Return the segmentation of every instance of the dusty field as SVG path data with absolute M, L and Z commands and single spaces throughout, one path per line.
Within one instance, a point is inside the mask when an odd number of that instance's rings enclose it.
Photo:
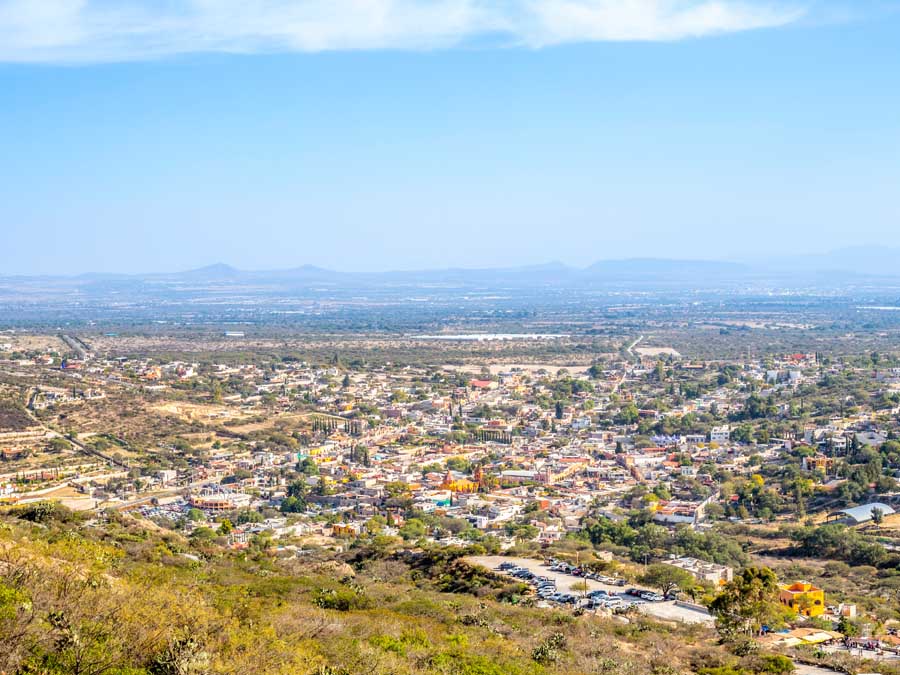
M 266 414 L 264 420 L 260 421 L 255 421 L 249 424 L 231 424 L 227 425 L 227 429 L 232 432 L 242 434 L 269 430 L 288 431 L 299 428 L 308 428 L 310 424 L 309 420 L 310 414 L 284 413 L 277 414 Z M 250 415 L 251 418 L 255 418 L 264 413 L 261 412 L 255 412 Z
M 37 422 L 30 416 L 26 410 L 19 406 L 7 401 L 0 401 L 0 433 L 18 432 L 26 430 L 32 427 L 37 426 Z
M 289 355 L 314 362 L 327 362 L 336 352 L 346 361 L 354 360 L 408 362 L 427 364 L 452 363 L 482 364 L 523 362 L 529 365 L 552 363 L 554 371 L 563 365 L 583 364 L 586 368 L 599 356 L 615 351 L 609 343 L 588 339 L 561 339 L 550 342 L 541 340 L 517 340 L 482 342 L 451 342 L 418 340 L 411 336 L 324 334 L 307 335 L 297 334 L 281 337 L 248 335 L 242 338 L 224 338 L 221 334 L 175 335 L 105 336 L 84 336 L 96 352 L 111 356 L 132 355 L 161 355 L 212 362 L 253 362 L 263 356 Z
M 69 350 L 59 337 L 52 335 L 42 335 L 20 334 L 5 332 L 0 332 L 0 344 L 10 344 L 13 351 L 36 351 L 45 352 L 56 351 L 62 353 Z
M 891 515 L 885 516 L 881 525 L 876 529 L 866 530 L 866 534 L 878 534 L 879 531 L 884 531 L 892 535 L 900 534 L 900 512 Z
M 80 434 L 108 433 L 138 446 L 149 447 L 163 440 L 202 429 L 202 425 L 196 422 L 192 423 L 180 417 L 155 409 L 145 401 L 135 396 L 113 396 L 105 399 L 85 402 L 77 407 L 43 411 L 38 415 L 49 427 L 59 430 L 72 430 Z
M 238 420 L 252 416 L 250 414 L 239 409 L 221 405 L 212 405 L 200 404 L 178 401 L 167 401 L 148 406 L 149 409 L 160 414 L 179 418 L 189 423 L 193 422 L 208 423 L 222 422 L 228 420 Z
M 556 363 L 500 363 L 484 366 L 489 369 L 490 373 L 494 375 L 504 372 L 510 372 L 516 368 L 525 372 L 530 376 L 535 377 L 539 375 L 539 371 L 544 370 L 549 374 L 554 375 L 560 370 L 564 370 L 572 375 L 584 374 L 587 370 L 589 366 L 579 365 L 563 365 Z M 461 366 L 447 365 L 443 366 L 444 369 L 459 372 L 469 373 L 476 375 L 480 373 L 482 369 L 481 365 L 472 364 Z
M 637 347 L 633 350 L 642 356 L 648 356 L 650 357 L 667 355 L 677 357 L 681 356 L 679 352 L 672 348 L 668 347 Z

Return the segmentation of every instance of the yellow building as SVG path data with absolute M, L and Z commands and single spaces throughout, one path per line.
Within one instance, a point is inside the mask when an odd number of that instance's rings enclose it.
M 448 471 L 441 485 L 442 489 L 457 493 L 474 493 L 478 491 L 479 487 L 479 483 L 469 480 L 465 478 L 455 479 L 450 471 Z
M 353 523 L 335 523 L 332 527 L 332 536 L 337 537 L 355 537 L 360 535 L 361 531 L 359 524 Z
M 810 617 L 822 615 L 825 611 L 825 599 L 823 590 L 808 583 L 802 582 L 798 582 L 782 587 L 779 596 L 780 603 L 795 612 Z

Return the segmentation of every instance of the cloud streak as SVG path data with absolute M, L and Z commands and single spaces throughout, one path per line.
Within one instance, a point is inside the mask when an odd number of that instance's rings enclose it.
M 567 43 L 605 41 L 668 41 L 786 25 L 800 19 L 806 11 L 793 0 L 0 0 L 0 62 L 71 63 L 144 60 L 191 53 L 318 52 L 322 51 L 393 49 L 426 50 L 478 43 L 536 48 Z

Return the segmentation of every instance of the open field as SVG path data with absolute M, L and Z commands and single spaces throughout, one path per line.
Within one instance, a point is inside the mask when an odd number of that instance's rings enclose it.
M 183 331 L 164 335 L 125 335 L 112 337 L 87 334 L 83 336 L 97 352 L 111 356 L 149 355 L 166 359 L 177 359 L 210 363 L 224 362 L 251 363 L 263 361 L 269 358 L 287 358 L 313 362 L 325 362 L 337 353 L 346 364 L 355 360 L 378 363 L 389 362 L 426 364 L 485 365 L 520 363 L 527 366 L 547 364 L 556 370 L 561 366 L 589 365 L 603 355 L 614 354 L 619 345 L 617 340 L 601 339 L 591 336 L 579 336 L 549 341 L 529 339 L 473 342 L 419 340 L 412 336 L 367 333 L 363 332 L 337 335 L 292 331 L 276 336 L 267 333 L 228 339 L 221 334 Z
M 227 422 L 236 422 L 251 417 L 251 414 L 238 408 L 213 404 L 202 404 L 179 401 L 166 401 L 150 404 L 147 409 L 159 414 L 180 419 L 187 423 L 199 423 L 206 424 Z
M 456 372 L 469 373 L 475 375 L 481 373 L 483 368 L 487 369 L 491 375 L 519 370 L 526 373 L 530 376 L 535 377 L 544 374 L 554 375 L 561 370 L 571 375 L 583 374 L 589 367 L 581 365 L 568 365 L 556 363 L 493 363 L 485 366 L 471 365 L 457 366 L 445 365 L 444 369 Z
M 31 417 L 25 409 L 20 406 L 7 401 L 0 400 L 0 433 L 4 433 L 21 432 L 37 425 L 36 421 Z
M 633 350 L 642 356 L 652 357 L 663 356 L 670 356 L 677 357 L 681 356 L 679 352 L 672 348 L 668 347 L 635 347 Z
M 154 408 L 154 403 L 141 397 L 118 394 L 103 399 L 87 401 L 78 406 L 49 409 L 40 412 L 39 417 L 49 428 L 60 430 L 73 430 L 81 434 L 100 434 L 111 433 L 131 444 L 145 447 L 173 437 L 203 428 L 199 423 L 188 421 L 176 415 Z
M 55 351 L 61 353 L 68 351 L 68 349 L 62 340 L 57 336 L 53 335 L 31 334 L 25 334 L 8 331 L 4 331 L 0 333 L 0 345 L 6 344 L 10 345 L 10 351 L 28 352 L 32 351 L 43 352 L 50 352 Z

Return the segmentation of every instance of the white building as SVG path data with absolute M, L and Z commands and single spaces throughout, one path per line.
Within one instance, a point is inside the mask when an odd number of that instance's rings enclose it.
M 710 433 L 710 441 L 717 443 L 727 443 L 730 439 L 730 425 L 721 425 L 723 426 L 714 427 Z
M 681 569 L 689 573 L 698 580 L 716 584 L 723 584 L 733 580 L 733 569 L 727 566 L 715 564 L 689 557 L 682 557 L 680 558 L 673 558 L 663 562 L 668 565 Z

